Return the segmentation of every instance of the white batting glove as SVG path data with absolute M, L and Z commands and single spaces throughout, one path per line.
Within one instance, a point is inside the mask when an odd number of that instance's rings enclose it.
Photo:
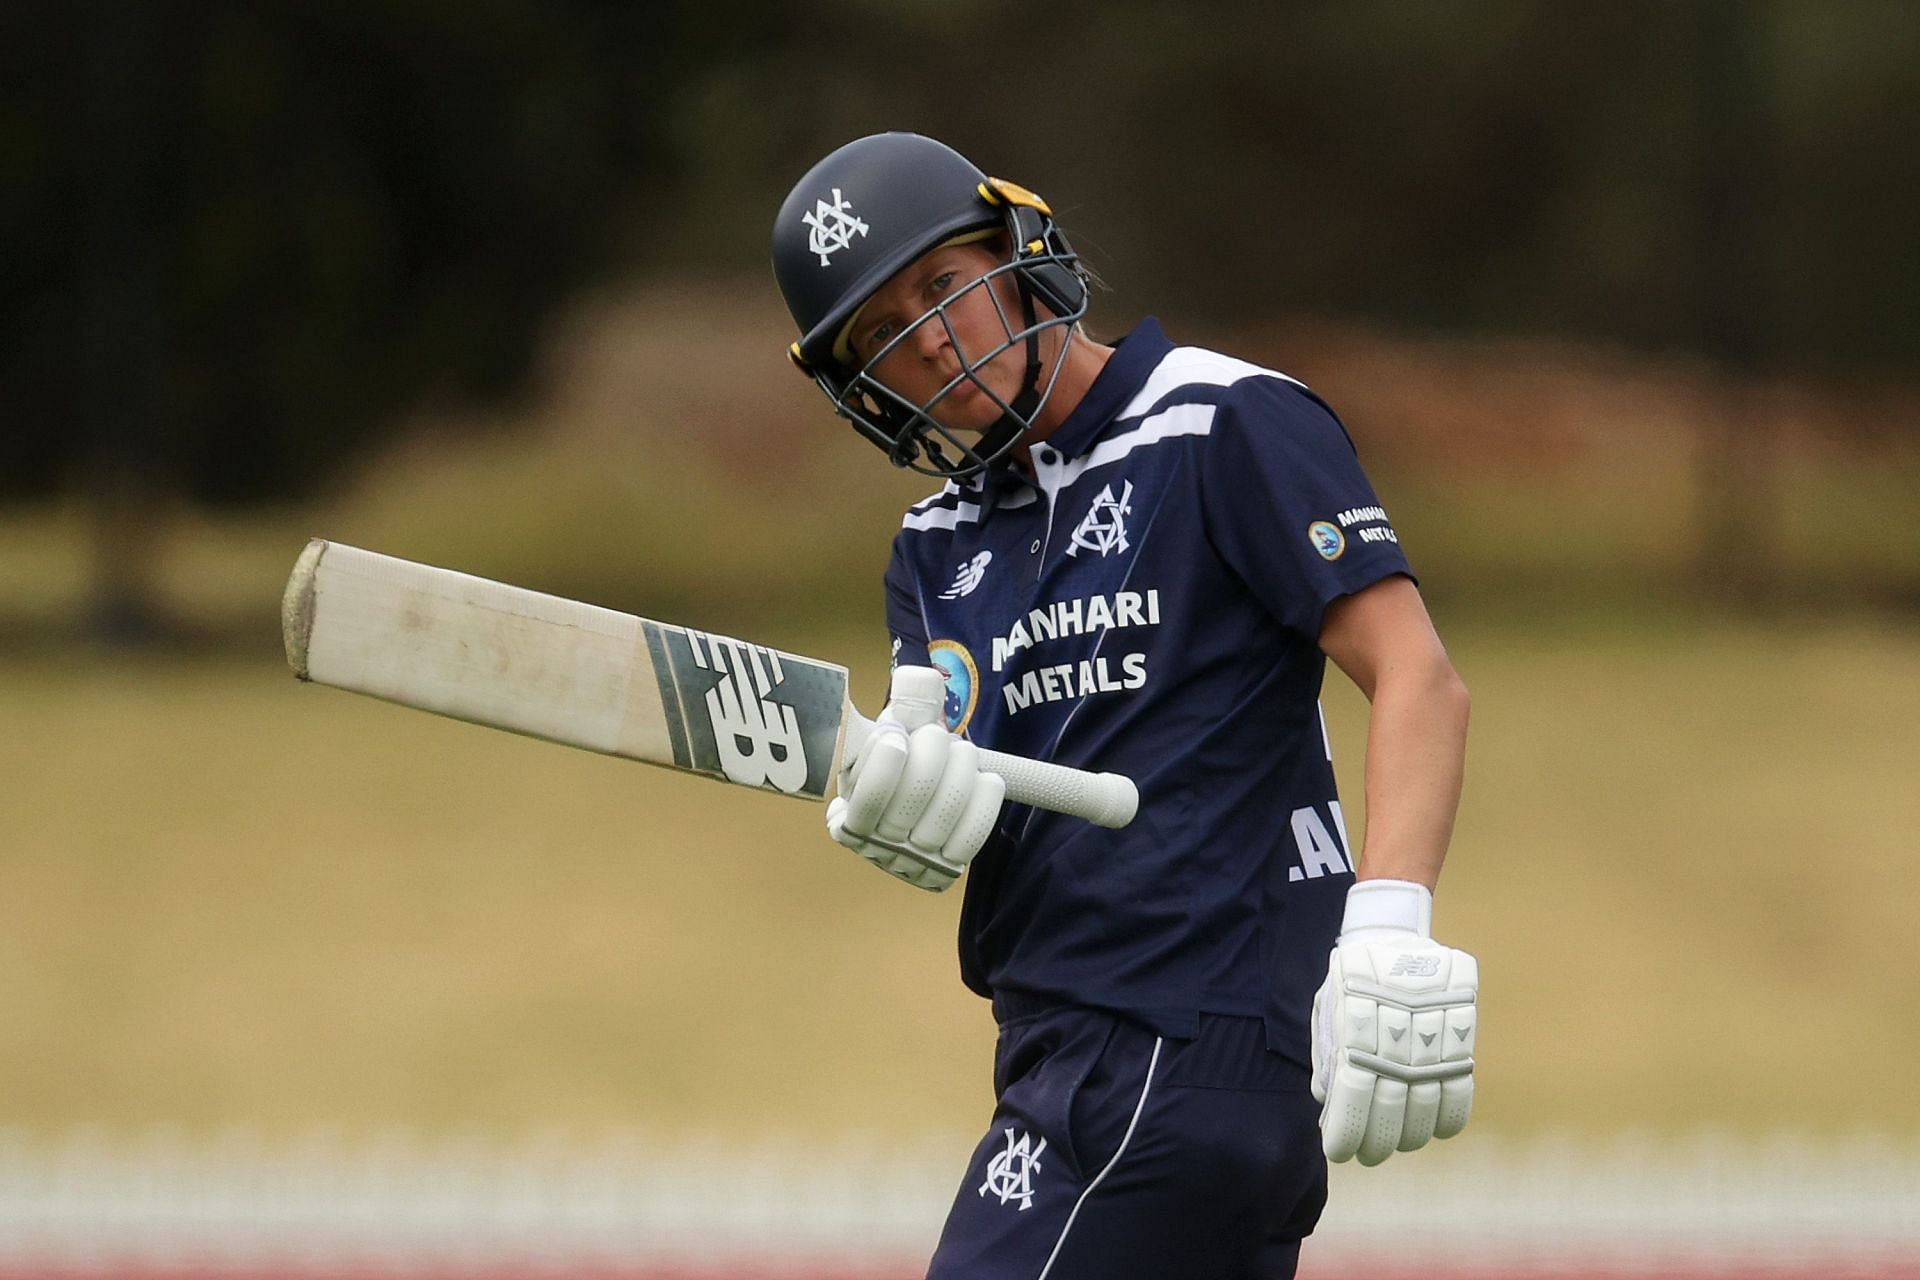
M 1476 958 L 1430 939 L 1432 896 L 1422 884 L 1394 880 L 1366 880 L 1350 888 L 1340 936 L 1331 954 L 1329 975 L 1313 1001 L 1312 1093 L 1322 1104 L 1323 1151 L 1331 1161 L 1344 1161 L 1357 1155 L 1362 1165 L 1377 1165 L 1395 1151 L 1410 1151 L 1461 1132 L 1471 1114 L 1478 977 Z
M 895 674 L 895 694 L 857 755 L 842 769 L 838 795 L 829 803 L 826 816 L 829 835 L 890 874 L 924 889 L 940 892 L 953 885 L 993 832 L 1005 795 L 1005 780 L 979 768 L 977 747 L 935 723 L 926 723 L 927 709 L 915 699 L 901 697 L 903 683 L 923 678 L 918 669 L 902 667 Z M 943 688 L 944 674 L 934 673 Z

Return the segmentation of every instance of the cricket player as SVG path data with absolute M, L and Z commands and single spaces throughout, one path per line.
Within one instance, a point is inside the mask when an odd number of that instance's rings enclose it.
M 1374 1163 L 1461 1131 L 1470 1112 L 1477 970 L 1473 958 L 1430 937 L 1432 902 L 1460 793 L 1469 698 L 1432 627 L 1394 529 L 1338 417 L 1310 389 L 1281 373 L 1170 340 L 1151 319 L 1108 346 L 1086 334 L 1087 278 L 1045 201 L 926 137 L 894 132 L 855 140 L 818 162 L 790 192 L 773 230 L 774 273 L 802 336 L 789 353 L 862 437 L 943 485 L 905 513 L 883 584 L 895 665 L 938 665 L 948 677 L 944 723 L 919 724 L 890 708 L 868 746 L 845 767 L 827 817 L 831 837 L 909 884 L 941 891 L 967 872 L 959 941 L 962 980 L 990 1001 L 999 1026 L 993 1117 L 967 1168 L 928 1274 L 941 1280 L 1289 1277 L 1326 1198 L 1326 1158 Z M 1141 791 L 1138 817 L 1115 831 L 1003 800 L 1000 779 L 977 769 L 976 745 L 1132 776 Z M 1328 657 L 1369 697 L 1366 842 L 1354 864 L 1318 700 Z

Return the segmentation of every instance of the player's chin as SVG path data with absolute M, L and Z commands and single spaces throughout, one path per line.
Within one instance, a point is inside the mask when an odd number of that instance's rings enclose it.
M 960 434 L 975 435 L 983 434 L 999 420 L 1004 412 L 1002 404 L 979 383 L 971 379 L 964 379 L 927 408 L 928 415 L 944 429 Z

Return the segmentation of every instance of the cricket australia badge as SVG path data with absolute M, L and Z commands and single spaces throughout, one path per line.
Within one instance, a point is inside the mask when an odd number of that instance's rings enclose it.
M 1036 1145 L 1027 1132 L 1021 1132 L 1016 1140 L 1014 1128 L 1004 1130 L 1007 1143 L 1006 1150 L 996 1153 L 989 1162 L 985 1180 L 978 1189 L 980 1197 L 997 1196 L 1001 1206 L 1017 1199 L 1019 1212 L 1032 1208 L 1034 1192 L 1034 1177 L 1042 1168 L 1040 1158 L 1046 1147 L 1046 1140 L 1043 1136 Z
M 977 705 L 980 680 L 977 664 L 968 649 L 957 641 L 940 639 L 929 642 L 928 648 L 929 660 L 943 672 L 947 684 L 943 708 L 945 726 L 951 733 L 963 734 Z

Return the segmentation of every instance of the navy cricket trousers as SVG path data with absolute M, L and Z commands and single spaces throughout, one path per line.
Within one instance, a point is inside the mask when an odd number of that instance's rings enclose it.
M 1070 1006 L 1036 1007 L 1005 997 L 995 1002 L 1002 1019 L 995 1066 L 996 1109 L 991 1127 L 972 1157 L 928 1272 L 929 1280 L 1286 1280 L 1295 1274 L 1301 1240 L 1316 1224 L 1326 1197 L 1326 1167 L 1306 1069 L 1264 1049 L 1264 1027 L 1258 1019 L 1204 1015 L 1196 1040 L 1172 1040 L 1119 1015 Z

